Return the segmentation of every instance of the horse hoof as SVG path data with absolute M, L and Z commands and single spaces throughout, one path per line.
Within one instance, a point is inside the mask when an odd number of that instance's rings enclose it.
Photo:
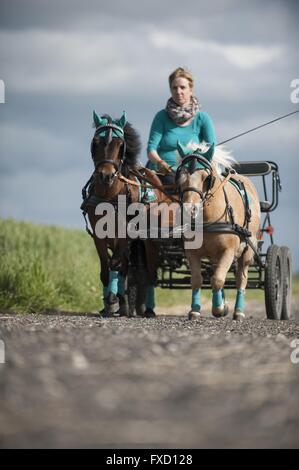
M 221 306 L 223 307 L 213 307 L 212 309 L 212 313 L 214 317 L 219 318 L 227 316 L 229 312 L 229 306 L 227 302 L 226 302 Z
M 129 316 L 128 303 L 127 305 L 126 299 L 122 296 L 118 294 L 119 304 L 119 308 L 118 312 L 119 316 Z
M 109 296 L 104 299 L 104 304 L 105 310 L 108 316 L 114 315 L 118 313 L 120 308 L 119 300 L 116 294 L 109 294 Z
M 147 308 L 144 312 L 143 316 L 146 318 L 151 318 L 156 317 L 156 315 L 153 309 L 149 308 Z
M 233 320 L 240 321 L 244 319 L 245 319 L 245 314 L 241 311 L 237 310 L 234 312 L 233 319 Z
M 104 308 L 99 312 L 102 318 L 107 318 L 111 316 L 107 310 L 105 309 L 107 308 Z
M 143 317 L 144 317 L 144 314 L 146 309 L 144 304 L 140 304 L 142 305 L 136 305 L 136 315 L 134 316 Z
M 188 315 L 188 319 L 191 320 L 195 320 L 200 319 L 201 315 L 199 311 L 195 311 L 191 310 Z
M 103 309 L 99 311 L 100 316 L 105 317 L 106 310 L 104 307 Z

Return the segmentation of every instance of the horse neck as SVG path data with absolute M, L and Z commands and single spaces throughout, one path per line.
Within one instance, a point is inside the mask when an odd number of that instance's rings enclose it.
M 215 178 L 213 186 L 207 194 L 213 194 L 213 197 L 208 198 L 208 202 L 203 205 L 203 212 L 204 222 L 208 222 L 211 220 L 216 220 L 219 216 L 221 219 L 225 217 L 226 211 L 226 202 L 224 196 L 223 190 L 216 191 L 221 184 L 223 180 L 222 180 L 215 167 L 213 165 L 212 177 Z

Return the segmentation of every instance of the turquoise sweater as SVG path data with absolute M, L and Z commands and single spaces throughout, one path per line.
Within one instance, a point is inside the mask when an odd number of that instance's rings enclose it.
M 177 154 L 176 156 L 177 142 L 179 141 L 184 145 L 186 145 L 191 141 L 199 143 L 203 140 L 207 142 L 216 144 L 216 136 L 213 123 L 207 112 L 198 112 L 191 123 L 186 126 L 179 126 L 169 117 L 167 112 L 163 109 L 157 113 L 153 121 L 150 132 L 147 149 L 149 151 L 156 150 L 161 158 L 169 164 L 175 170 L 177 166 Z M 155 164 L 151 164 L 150 167 L 155 170 Z

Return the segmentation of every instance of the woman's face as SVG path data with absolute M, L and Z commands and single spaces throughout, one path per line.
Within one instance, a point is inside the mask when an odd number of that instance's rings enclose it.
M 172 81 L 171 86 L 170 88 L 173 100 L 180 106 L 184 106 L 189 105 L 193 91 L 193 88 L 190 87 L 190 85 L 189 81 L 185 78 L 181 77 L 177 77 Z

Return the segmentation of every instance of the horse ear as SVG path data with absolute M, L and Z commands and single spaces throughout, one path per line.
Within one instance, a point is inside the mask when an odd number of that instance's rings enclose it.
M 125 111 L 123 111 L 123 115 L 122 116 L 118 122 L 119 126 L 123 129 L 127 122 L 127 115 Z
M 101 118 L 100 118 L 96 112 L 97 111 L 93 111 L 93 117 L 94 123 L 96 128 L 100 126 L 101 126 L 102 122 Z
M 177 141 L 177 148 L 179 153 L 182 158 L 183 158 L 189 153 L 190 153 L 187 148 L 182 145 L 180 141 Z
M 213 143 L 205 153 L 201 153 L 207 160 L 211 161 L 213 157 L 215 150 L 215 144 Z

